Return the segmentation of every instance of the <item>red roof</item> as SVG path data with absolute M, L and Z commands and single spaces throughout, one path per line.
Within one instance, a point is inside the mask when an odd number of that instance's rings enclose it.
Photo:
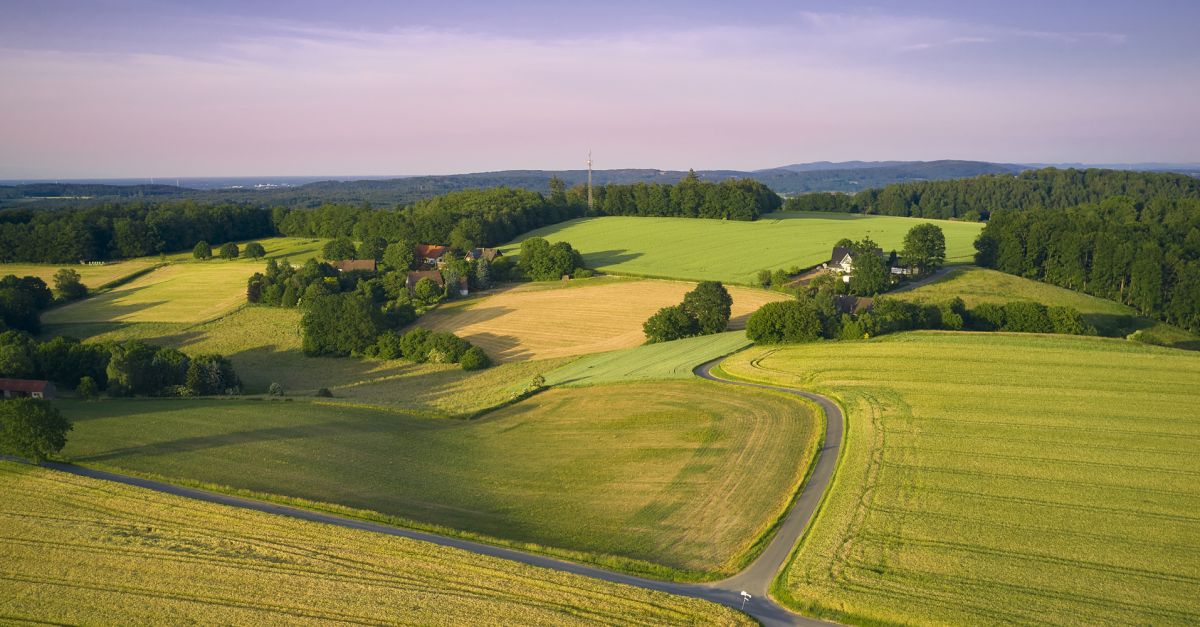
M 417 245 L 415 248 L 415 256 L 419 259 L 440 259 L 449 249 L 449 247 L 432 245 Z
M 39 380 L 0 379 L 0 391 L 33 392 L 43 392 L 49 384 L 49 381 Z
M 350 260 L 333 262 L 329 263 L 332 267 L 341 271 L 364 270 L 368 270 L 372 272 L 376 272 L 376 261 L 372 259 L 368 260 Z

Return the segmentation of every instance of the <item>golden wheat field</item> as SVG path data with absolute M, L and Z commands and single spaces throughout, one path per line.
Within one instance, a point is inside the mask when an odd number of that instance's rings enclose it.
M 400 538 L 213 504 L 0 460 L 0 591 L 0 622 L 7 624 L 111 625 L 376 625 L 481 626 L 526 625 L 562 626 L 621 625 L 663 626 L 674 625 L 750 626 L 757 623 L 742 613 L 708 602 L 618 585 Z
M 801 611 L 848 624 L 897 625 L 1194 625 L 1200 622 L 1200 400 L 1200 355 L 1110 339 L 998 334 L 920 332 L 862 341 L 751 349 L 726 361 L 724 371 L 739 377 L 807 388 L 838 399 L 848 412 L 847 439 L 835 480 L 813 528 L 775 589 L 776 598 Z
M 470 308 L 451 315 L 423 317 L 414 325 L 436 331 L 449 331 L 482 348 L 496 361 L 505 362 L 553 358 L 618 350 L 641 345 L 645 340 L 641 324 L 661 308 L 679 304 L 686 293 L 695 287 L 694 283 L 666 281 L 632 281 L 561 290 L 512 290 L 488 297 Z M 729 287 L 734 302 L 730 330 L 744 329 L 748 317 L 764 303 L 791 298 L 779 292 Z
M 110 282 L 148 268 L 159 262 L 155 259 L 147 258 L 121 262 L 103 266 L 91 266 L 79 264 L 69 265 L 15 264 L 0 264 L 0 276 L 13 275 L 18 277 L 33 276 L 40 278 L 52 289 L 54 288 L 53 276 L 61 269 L 66 268 L 74 270 L 81 276 L 81 283 L 90 288 L 95 289 Z

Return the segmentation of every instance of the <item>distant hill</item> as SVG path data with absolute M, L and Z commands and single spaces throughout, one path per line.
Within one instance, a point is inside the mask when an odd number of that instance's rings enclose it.
M 945 160 L 928 162 L 915 162 L 891 166 L 816 170 L 801 172 L 784 172 L 777 170 L 757 174 L 753 177 L 767 185 L 781 195 L 789 196 L 815 192 L 855 192 L 899 183 L 966 178 L 986 174 L 1017 173 L 1022 169 L 1018 166 L 982 162 Z
M 120 198 L 177 195 L 195 190 L 166 185 L 129 185 L 36 183 L 16 186 L 0 186 L 0 200 L 75 197 L 116 197 Z
M 918 163 L 922 162 L 902 161 L 876 161 L 872 162 L 856 161 L 836 162 L 821 161 L 815 162 L 790 165 L 756 171 L 756 173 L 777 171 L 779 170 L 797 172 L 804 172 L 826 170 L 854 169 L 886 167 Z

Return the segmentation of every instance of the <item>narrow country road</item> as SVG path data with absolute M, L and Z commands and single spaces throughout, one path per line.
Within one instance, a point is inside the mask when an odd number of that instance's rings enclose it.
M 814 401 L 824 410 L 827 419 L 825 441 L 807 485 L 773 539 L 757 560 L 745 570 L 726 580 L 704 584 L 691 584 L 657 581 L 517 551 L 319 512 L 221 494 L 66 464 L 47 462 L 42 466 L 72 474 L 146 488 L 160 492 L 252 510 L 422 541 L 488 556 L 617 583 L 689 597 L 702 599 L 739 609 L 743 607 L 742 591 L 753 595 L 743 609 L 767 627 L 797 626 L 802 627 L 830 626 L 834 624 L 797 615 L 783 608 L 768 597 L 767 593 L 773 579 L 784 566 L 791 551 L 805 530 L 830 482 L 839 456 L 843 438 L 844 420 L 840 408 L 826 397 L 786 388 L 729 381 L 712 376 L 711 370 L 722 358 L 696 368 L 696 374 L 705 379 L 731 385 L 747 386 L 799 395 Z

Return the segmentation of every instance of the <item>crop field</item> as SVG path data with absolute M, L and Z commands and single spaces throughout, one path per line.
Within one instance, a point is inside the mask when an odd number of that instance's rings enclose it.
M 848 412 L 848 437 L 835 481 L 812 529 L 775 589 L 776 597 L 802 611 L 842 622 L 888 625 L 1193 625 L 1200 621 L 1200 418 L 1200 356 L 1123 341 L 1092 338 L 921 332 L 862 342 L 832 342 L 780 348 L 758 348 L 733 356 L 723 370 L 737 377 L 801 386 L 839 399 Z
M 829 261 L 833 244 L 844 237 L 856 240 L 868 235 L 886 251 L 901 249 L 904 235 L 915 225 L 926 222 L 937 224 L 945 232 L 948 263 L 965 263 L 973 261 L 973 243 L 982 228 L 981 224 L 892 217 L 800 212 L 776 212 L 753 222 L 724 221 L 680 218 L 610 217 L 576 219 L 527 233 L 503 248 L 506 255 L 519 255 L 520 241 L 537 235 L 551 242 L 566 241 L 582 252 L 589 268 L 616 273 L 626 273 L 691 280 L 716 280 L 737 284 L 751 284 L 760 269 L 789 269 L 794 266 L 805 268 Z
M 150 273 L 104 294 L 44 312 L 42 319 L 44 324 L 60 324 L 88 322 L 200 322 L 214 318 L 234 308 L 245 300 L 246 280 L 261 267 L 239 262 L 213 261 L 203 263 L 173 264 Z
M 407 625 L 454 626 L 541 625 L 548 626 L 637 625 L 649 627 L 674 625 L 751 626 L 758 623 L 739 612 L 711 603 L 565 574 L 400 538 L 212 504 L 0 460 L 0 552 L 6 557 L 0 573 L 0 614 L 6 624 L 303 625 Z
M 739 570 L 755 542 L 785 509 L 804 475 L 820 432 L 819 417 L 806 405 L 782 395 L 701 381 L 680 381 L 549 390 L 472 422 L 427 418 L 394 412 L 324 404 L 217 400 L 59 401 L 62 412 L 76 424 L 63 455 L 77 463 L 197 481 L 374 511 L 428 525 L 583 554 L 569 559 L 605 563 L 606 555 L 658 565 L 704 579 Z
M 247 243 L 256 242 L 262 244 L 266 252 L 266 257 L 258 260 L 246 258 L 239 258 L 236 263 L 249 264 L 260 266 L 265 266 L 266 258 L 273 258 L 281 261 L 286 258 L 293 263 L 301 264 L 310 258 L 315 258 L 321 261 L 326 261 L 321 254 L 323 246 L 330 240 L 313 238 L 269 237 L 234 242 L 242 251 Z M 167 255 L 166 260 L 176 262 L 194 262 L 192 250 L 187 250 Z M 211 247 L 215 258 L 221 245 L 213 244 Z
M 505 362 L 546 359 L 618 350 L 638 346 L 646 341 L 641 325 L 660 308 L 680 304 L 685 293 L 695 288 L 692 283 L 661 281 L 636 281 L 614 283 L 564 290 L 510 291 L 491 296 L 452 316 L 430 316 L 419 320 L 414 325 L 437 331 L 450 331 L 484 349 L 494 361 Z M 765 303 L 791 298 L 779 292 L 729 287 L 733 302 L 731 329 L 744 329 L 748 317 Z
M 1080 311 L 1086 324 L 1102 329 L 1118 326 L 1121 319 L 1132 319 L 1132 327 L 1144 329 L 1173 347 L 1200 350 L 1200 338 L 1184 330 L 1151 319 L 1138 317 L 1133 309 L 1119 303 L 1079 292 L 984 268 L 968 267 L 953 270 L 940 280 L 928 285 L 893 295 L 899 299 L 912 301 L 919 298 L 932 303 L 940 302 L 957 296 L 961 298 L 969 309 L 983 303 L 1003 304 L 1011 301 L 1030 300 L 1049 306 L 1070 306 Z
M 78 264 L 70 265 L 12 264 L 0 264 L 0 276 L 13 275 L 18 277 L 33 276 L 40 278 L 52 289 L 54 289 L 53 275 L 63 268 L 74 269 L 81 277 L 81 282 L 88 287 L 94 289 L 98 288 L 102 285 L 148 268 L 154 266 L 159 260 L 147 258 L 127 261 L 104 266 L 90 266 Z
M 733 331 L 720 334 L 683 339 L 670 342 L 647 345 L 585 357 L 545 375 L 546 384 L 575 386 L 644 380 L 667 379 L 690 379 L 694 377 L 693 370 L 698 366 L 751 345 L 751 341 L 745 338 L 745 331 Z

